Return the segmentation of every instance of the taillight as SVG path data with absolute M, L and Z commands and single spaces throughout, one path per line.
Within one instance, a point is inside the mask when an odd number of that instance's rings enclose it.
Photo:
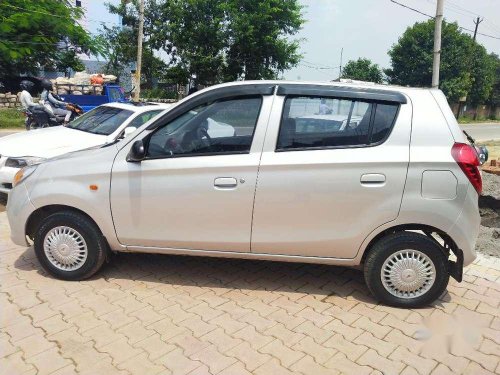
M 475 149 L 470 145 L 462 143 L 455 143 L 452 148 L 451 153 L 454 159 L 462 170 L 473 186 L 479 195 L 482 191 L 482 180 L 480 172 L 478 166 L 480 165 L 477 153 Z

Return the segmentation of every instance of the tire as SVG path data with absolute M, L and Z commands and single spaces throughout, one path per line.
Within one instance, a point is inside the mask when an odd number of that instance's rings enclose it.
M 378 299 L 385 304 L 397 307 L 415 308 L 425 306 L 435 301 L 445 291 L 449 281 L 448 260 L 441 246 L 432 239 L 422 234 L 411 232 L 398 232 L 384 237 L 373 246 L 367 256 L 364 267 L 365 281 L 371 293 Z M 421 278 L 419 284 L 417 274 L 406 263 L 402 264 L 398 273 L 397 266 L 399 261 L 406 257 L 411 257 L 411 261 L 418 262 L 417 267 L 422 265 L 428 273 Z M 401 281 L 404 277 L 411 281 L 416 279 L 417 287 Z M 395 270 L 394 274 L 400 275 L 400 278 L 392 278 L 390 271 Z M 384 267 L 384 278 L 381 276 Z M 414 290 L 409 292 L 405 287 Z M 434 273 L 434 280 L 430 281 L 432 277 Z M 393 258 L 392 262 L 387 260 Z
M 35 232 L 34 239 L 34 245 L 35 253 L 39 261 L 45 270 L 56 278 L 75 281 L 87 279 L 96 273 L 102 266 L 106 258 L 108 250 L 107 242 L 96 224 L 82 214 L 70 211 L 62 211 L 53 214 L 44 219 Z M 73 256 L 77 256 L 78 260 L 70 261 L 70 265 L 58 262 L 61 259 L 67 263 L 69 258 L 61 258 L 60 253 L 70 254 Z M 45 248 L 44 244 L 47 239 L 49 245 Z M 58 254 L 50 258 L 48 254 Z M 47 236 L 50 232 L 52 236 Z M 50 250 L 46 252 L 46 248 Z

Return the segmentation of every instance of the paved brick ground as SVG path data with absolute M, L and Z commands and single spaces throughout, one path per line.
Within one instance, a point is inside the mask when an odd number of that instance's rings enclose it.
M 93 279 L 83 282 L 65 282 L 52 279 L 43 273 L 31 249 L 16 247 L 9 241 L 5 214 L 0 214 L 0 374 L 155 374 L 230 375 L 257 374 L 274 375 L 295 373 L 310 374 L 462 374 L 500 373 L 500 260 L 480 258 L 466 270 L 465 282 L 459 284 L 452 281 L 446 294 L 432 307 L 416 310 L 400 310 L 379 305 L 369 296 L 360 271 L 323 266 L 217 259 L 121 254 Z

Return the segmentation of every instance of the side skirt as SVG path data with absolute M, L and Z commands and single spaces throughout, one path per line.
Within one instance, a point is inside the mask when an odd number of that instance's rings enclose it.
M 206 250 L 178 249 L 169 248 L 147 247 L 127 246 L 126 249 L 119 250 L 125 252 L 150 253 L 170 255 L 204 256 L 211 257 L 246 259 L 292 262 L 335 265 L 344 266 L 356 266 L 360 264 L 359 259 L 319 257 L 301 256 L 295 256 L 276 254 L 259 253 Z

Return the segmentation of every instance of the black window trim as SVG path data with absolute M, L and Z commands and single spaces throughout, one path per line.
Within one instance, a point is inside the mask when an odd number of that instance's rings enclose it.
M 144 160 L 170 159 L 190 157 L 208 156 L 237 155 L 249 154 L 252 146 L 256 129 L 260 118 L 264 100 L 262 94 L 245 94 L 247 95 L 229 96 L 231 97 L 223 96 L 217 100 L 213 100 L 209 102 L 203 102 L 198 104 L 198 106 L 204 104 L 210 105 L 216 102 L 220 102 L 234 100 L 250 98 L 259 98 L 260 102 L 255 125 L 252 132 L 249 151 L 225 151 L 201 153 L 177 154 L 156 156 L 152 157 L 146 156 Z M 161 126 L 156 127 L 154 131 L 147 135 L 143 140 L 146 151 L 149 147 L 149 142 L 154 133 L 161 128 L 189 111 L 190 111 L 197 107 L 193 107 L 178 115 L 174 118 Z
M 406 96 L 400 92 L 389 90 L 382 90 L 373 88 L 363 87 L 335 86 L 306 84 L 279 84 L 276 94 L 280 96 L 303 96 L 326 97 L 334 97 L 340 99 L 351 99 L 363 101 L 390 102 L 389 103 L 407 104 L 407 100 Z
M 400 111 L 401 105 L 395 102 L 389 102 L 385 100 L 371 100 L 364 97 L 356 98 L 339 97 L 331 95 L 323 95 L 292 94 L 290 95 L 286 95 L 282 109 L 277 139 L 276 140 L 275 148 L 274 152 L 312 151 L 326 150 L 345 149 L 364 148 L 375 147 L 385 143 L 391 134 L 397 121 Z M 373 104 L 371 107 L 370 120 L 367 143 L 351 145 L 327 146 L 307 147 L 285 148 L 278 148 L 278 142 L 282 129 L 286 104 L 287 100 L 295 98 L 320 98 L 352 100 L 353 103 L 357 101 Z M 389 129 L 390 129 L 386 136 L 378 142 L 371 143 L 372 132 L 376 111 L 377 104 L 384 104 L 397 105 L 396 113 Z
M 147 130 L 152 130 L 164 125 L 174 120 L 181 115 L 197 107 L 202 104 L 215 102 L 224 99 L 234 99 L 247 96 L 260 96 L 273 95 L 276 85 L 272 84 L 249 84 L 247 85 L 224 86 L 216 89 L 210 90 L 204 93 L 195 96 L 174 107 L 147 127 Z

